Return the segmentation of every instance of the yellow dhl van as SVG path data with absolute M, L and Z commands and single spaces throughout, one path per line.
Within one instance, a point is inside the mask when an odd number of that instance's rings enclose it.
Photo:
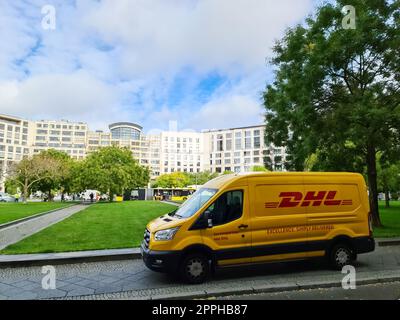
M 318 257 L 326 257 L 337 270 L 355 260 L 357 254 L 373 251 L 375 247 L 372 231 L 367 189 L 364 179 L 361 174 L 349 173 L 277 173 L 253 172 L 255 173 L 223 175 L 208 182 L 199 189 L 177 210 L 153 220 L 147 225 L 141 247 L 142 256 L 145 263 L 151 270 L 179 274 L 189 283 L 200 283 L 206 280 L 211 268 L 247 264 Z

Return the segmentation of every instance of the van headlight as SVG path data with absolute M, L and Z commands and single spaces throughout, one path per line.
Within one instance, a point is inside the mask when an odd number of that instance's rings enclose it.
M 174 227 L 176 228 L 172 228 L 158 231 L 155 233 L 155 240 L 158 241 L 172 240 L 177 231 L 178 231 L 179 227 Z

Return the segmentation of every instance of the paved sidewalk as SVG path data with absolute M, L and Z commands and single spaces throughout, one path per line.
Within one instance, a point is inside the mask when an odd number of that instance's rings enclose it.
M 328 270 L 319 260 L 285 263 L 279 263 L 249 267 L 233 268 L 219 271 L 209 282 L 199 285 L 186 285 L 176 281 L 166 275 L 150 271 L 146 268 L 141 260 L 130 260 L 81 263 L 56 266 L 56 290 L 43 290 L 41 284 L 43 276 L 41 267 L 5 268 L 0 269 L 0 299 L 44 299 L 48 298 L 87 299 L 145 299 L 211 297 L 239 293 L 243 294 L 268 291 L 297 290 L 313 287 L 340 286 L 344 275 L 339 271 Z M 360 255 L 356 265 L 357 275 L 357 280 L 364 284 L 368 283 L 400 280 L 400 246 L 389 246 L 387 247 L 378 247 L 374 252 Z
M 70 207 L 64 208 L 30 220 L 24 221 L 20 223 L 0 230 L 0 250 L 4 249 L 4 248 L 25 238 L 46 228 L 71 216 L 72 215 L 88 207 L 87 205 L 76 205 Z
M 177 203 L 172 201 L 165 200 L 161 200 L 163 201 L 159 201 L 166 204 L 174 205 L 178 207 L 182 204 L 181 203 Z

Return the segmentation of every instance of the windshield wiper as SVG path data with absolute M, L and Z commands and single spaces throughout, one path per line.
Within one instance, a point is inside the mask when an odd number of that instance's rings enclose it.
M 175 210 L 167 214 L 168 215 L 172 217 L 173 216 L 174 216 L 177 210 Z

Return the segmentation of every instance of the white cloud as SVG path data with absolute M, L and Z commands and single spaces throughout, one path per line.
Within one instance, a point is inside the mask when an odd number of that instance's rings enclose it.
M 80 71 L 75 73 L 66 75 L 61 74 L 41 75 L 29 78 L 20 82 L 6 82 L 0 83 L 0 100 L 1 112 L 10 114 L 36 118 L 49 115 L 57 115 L 57 118 L 68 117 L 73 119 L 86 118 L 91 118 L 91 114 L 100 117 L 104 117 L 104 113 L 111 109 L 115 106 L 117 100 L 113 88 L 107 86 L 83 71 Z
M 122 45 L 122 63 L 123 71 L 132 74 L 147 72 L 171 72 L 175 69 L 187 65 L 194 65 L 202 71 L 213 69 L 229 72 L 236 69 L 249 71 L 265 66 L 265 56 L 270 54 L 270 49 L 275 39 L 281 36 L 285 28 L 300 20 L 309 12 L 312 0 L 282 0 L 278 1 L 254 0 L 206 0 L 196 1 L 130 0 L 104 0 L 97 10 L 88 15 L 87 23 L 98 31 L 103 38 L 116 45 Z
M 215 129 L 228 128 L 261 124 L 262 122 L 262 116 L 263 110 L 257 100 L 250 96 L 242 95 L 228 95 L 212 101 L 204 105 L 199 111 L 194 113 L 191 118 L 187 122 L 186 127 L 200 129 Z
M 36 0 L 24 6 L 9 2 L 0 1 L 0 36 L 2 40 L 0 52 L 0 112 L 30 118 L 67 119 L 87 121 L 91 128 L 105 128 L 107 123 L 123 120 L 138 122 L 148 129 L 155 128 L 167 128 L 169 120 L 177 120 L 183 127 L 200 129 L 204 128 L 242 126 L 263 122 L 261 109 L 259 95 L 269 74 L 265 64 L 265 58 L 271 55 L 271 48 L 275 39 L 279 38 L 287 27 L 302 20 L 312 7 L 313 0 L 168 0 L 77 0 L 73 3 L 53 0 L 57 15 L 56 31 L 45 31 L 40 28 L 41 7 L 47 0 Z M 194 90 L 200 78 L 214 71 L 227 80 L 201 105 Z M 178 106 L 169 104 L 168 99 L 173 89 L 176 76 L 183 74 L 186 67 L 192 70 Z

